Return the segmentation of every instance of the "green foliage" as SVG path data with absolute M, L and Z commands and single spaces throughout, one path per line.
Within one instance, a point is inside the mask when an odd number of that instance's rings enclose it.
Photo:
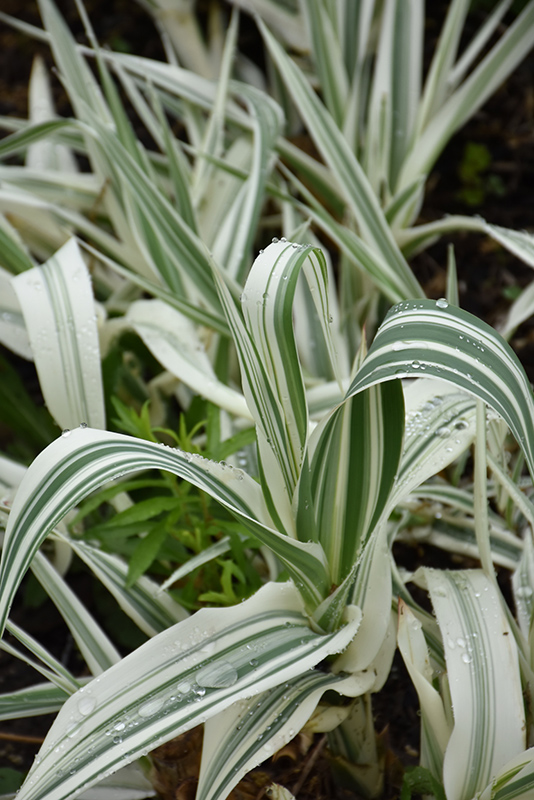
M 480 205 L 484 200 L 487 194 L 492 194 L 503 197 L 505 190 L 502 181 L 498 176 L 487 172 L 493 160 L 489 150 L 483 143 L 467 142 L 465 146 L 461 162 L 458 171 L 459 177 L 463 185 L 461 190 L 457 193 L 458 198 L 468 205 Z
M 16 793 L 24 781 L 24 773 L 9 767 L 2 767 L 0 770 L 0 793 L 3 795 L 10 795 Z
M 6 429 L 11 431 L 16 439 L 11 445 L 10 450 L 13 456 L 23 461 L 30 461 L 36 453 L 48 444 L 57 436 L 58 430 L 46 408 L 36 403 L 35 398 L 31 396 L 18 372 L 6 357 L 0 354 L 0 421 Z
M 420 766 L 406 768 L 403 778 L 403 783 L 401 791 L 400 800 L 411 800 L 412 796 L 433 795 L 436 800 L 446 800 L 446 796 L 443 787 L 434 777 L 428 769 Z

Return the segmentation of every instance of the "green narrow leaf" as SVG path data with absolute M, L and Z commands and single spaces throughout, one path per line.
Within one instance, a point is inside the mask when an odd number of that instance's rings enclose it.
M 530 800 L 534 787 L 534 748 L 530 748 L 509 761 L 500 771 L 490 784 L 480 796 L 480 800 Z

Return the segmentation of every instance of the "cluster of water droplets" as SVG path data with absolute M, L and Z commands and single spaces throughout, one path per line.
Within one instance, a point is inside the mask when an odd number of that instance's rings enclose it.
M 301 243 L 288 242 L 287 238 L 283 237 L 279 238 L 274 236 L 270 242 L 274 244 L 279 242 L 284 244 L 289 243 L 293 249 L 300 251 L 307 249 L 311 246 L 310 245 Z
M 465 634 L 454 639 L 450 637 L 447 640 L 447 646 L 449 650 L 459 650 L 461 655 L 460 656 L 462 662 L 466 664 L 472 664 L 474 657 L 474 647 L 476 643 L 474 642 L 478 637 L 476 632 Z
M 62 430 L 61 435 L 62 438 L 68 438 L 71 434 L 72 433 L 71 429 L 66 428 Z M 82 422 L 79 426 L 80 429 L 86 429 L 88 428 L 88 424 L 86 422 Z

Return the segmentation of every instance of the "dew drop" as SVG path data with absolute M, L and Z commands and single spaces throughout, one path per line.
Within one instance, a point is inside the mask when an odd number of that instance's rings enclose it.
M 80 699 L 78 703 L 78 711 L 82 716 L 86 716 L 90 714 L 94 710 L 96 706 L 96 702 L 95 698 L 91 697 L 85 697 Z
M 200 687 L 211 688 L 225 688 L 233 685 L 238 680 L 238 674 L 234 666 L 227 661 L 220 660 L 207 665 L 198 672 L 195 677 L 197 682 Z
M 156 714 L 162 707 L 165 702 L 161 699 L 154 699 L 148 701 L 144 703 L 138 708 L 138 715 L 144 718 L 150 717 Z
M 61 436 L 64 438 L 69 437 L 71 433 L 70 429 L 65 429 L 63 430 L 62 431 Z
M 472 660 L 472 656 L 467 652 L 464 652 L 462 655 L 462 661 L 467 664 L 471 663 L 473 659 Z
M 439 298 L 436 302 L 436 306 L 441 309 L 445 309 L 448 308 L 448 301 L 444 298 Z

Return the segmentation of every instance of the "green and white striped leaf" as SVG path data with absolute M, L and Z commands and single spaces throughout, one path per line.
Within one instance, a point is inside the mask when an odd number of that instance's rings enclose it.
M 430 658 L 421 623 L 402 599 L 399 600 L 398 646 L 411 679 L 418 695 L 421 712 L 421 765 L 430 770 L 434 777 L 441 782 L 442 776 L 444 754 L 451 734 L 451 727 L 448 721 L 443 701 L 433 683 L 433 674 Z
M 33 800 L 48 794 L 59 800 L 73 796 L 157 746 L 228 708 L 236 701 L 263 692 L 304 673 L 328 655 L 346 647 L 359 626 L 360 612 L 355 608 L 346 623 L 337 633 L 321 636 L 311 630 L 298 592 L 292 584 L 268 584 L 253 597 L 238 606 L 227 609 L 203 609 L 192 617 L 159 634 L 79 691 L 66 702 L 53 725 L 20 792 L 20 800 Z M 257 650 L 257 662 L 251 663 L 251 650 Z
M 306 22 L 312 49 L 314 63 L 325 104 L 337 126 L 342 129 L 347 107 L 349 84 L 347 73 L 332 17 L 322 0 L 310 0 L 302 5 L 302 9 Z
M 0 566 L 0 630 L 4 626 L 14 594 L 34 554 L 49 532 L 71 508 L 105 482 L 129 473 L 153 468 L 167 470 L 201 488 L 232 511 L 251 533 L 273 550 L 289 571 L 312 608 L 327 594 L 330 583 L 324 555 L 319 545 L 299 542 L 280 533 L 272 526 L 259 485 L 244 472 L 191 454 L 131 437 L 80 427 L 60 437 L 40 454 L 26 473 L 13 504 L 6 531 Z
M 321 154 L 344 192 L 345 198 L 359 226 L 363 240 L 381 255 L 393 268 L 399 289 L 406 296 L 419 296 L 423 294 L 422 290 L 399 250 L 376 197 L 360 165 L 339 129 L 311 88 L 303 73 L 296 67 L 264 25 L 260 23 L 260 28 L 270 53 L 281 74 Z
M 73 539 L 67 539 L 68 544 L 78 556 L 92 571 L 105 588 L 110 592 L 126 615 L 149 637 L 153 636 L 188 617 L 188 612 L 172 599 L 168 593 L 159 591 L 160 587 L 144 574 L 132 586 L 128 586 L 128 564 L 119 557 L 84 542 Z
M 13 288 L 11 275 L 0 266 L 0 342 L 18 355 L 28 360 L 33 360 L 33 355 L 28 334 L 19 301 Z M 2 229 L 0 225 L 0 241 L 2 238 Z
M 80 683 L 61 662 L 57 659 L 41 644 L 33 637 L 12 622 L 8 621 L 5 626 L 8 631 L 25 648 L 24 652 L 19 650 L 4 639 L 0 640 L 0 648 L 31 666 L 34 669 L 49 681 L 70 694 L 74 693 L 79 688 Z M 30 652 L 33 657 L 29 656 L 26 651 Z
M 480 795 L 479 800 L 530 800 L 534 789 L 534 748 L 529 748 L 506 763 L 494 778 L 491 783 Z
M 344 652 L 336 659 L 335 666 L 336 671 L 345 671 L 353 674 L 366 669 L 373 671 L 375 678 L 379 677 L 379 665 L 374 666 L 375 660 L 380 658 L 380 652 L 385 650 L 387 655 L 386 639 L 389 635 L 392 603 L 391 555 L 387 540 L 387 529 L 385 524 L 381 523 L 371 536 L 354 568 L 355 578 L 352 582 L 350 574 L 346 580 L 350 588 L 345 601 L 360 608 L 362 612 L 362 622 L 354 639 Z
M 69 692 L 63 690 L 51 683 L 43 683 L 9 693 L 0 694 L 0 721 L 48 714 L 58 712 L 69 696 Z
M 105 417 L 98 335 L 92 289 L 88 271 L 75 239 L 71 239 L 51 258 L 43 265 L 24 272 L 13 280 L 13 285 L 22 309 L 44 398 L 50 412 L 61 428 L 71 428 L 83 422 L 97 428 L 105 428 Z
M 371 673 L 348 677 L 312 670 L 277 686 L 265 693 L 236 703 L 228 708 L 220 715 L 210 718 L 205 725 L 200 775 L 196 800 L 223 800 L 244 775 L 284 746 L 302 729 L 314 711 L 324 692 L 333 690 L 342 695 L 351 696 L 362 694 L 369 689 L 372 683 Z
M 161 365 L 199 395 L 205 397 L 219 407 L 239 416 L 251 419 L 251 415 L 244 397 L 237 391 L 218 380 L 210 360 L 192 322 L 179 312 L 160 300 L 140 300 L 130 304 L 124 321 L 132 326 Z
M 341 225 L 313 195 L 302 182 L 289 172 L 281 164 L 281 169 L 290 182 L 296 186 L 301 195 L 305 196 L 307 205 L 299 205 L 303 213 L 310 218 L 330 237 L 353 264 L 360 270 L 371 278 L 373 282 L 391 302 L 397 302 L 406 297 L 406 285 L 399 281 L 395 265 L 387 261 L 383 254 L 360 238 L 355 232 L 345 225 Z
M 29 117 L 31 123 L 36 124 L 52 120 L 56 117 L 49 77 L 44 61 L 40 56 L 35 56 L 33 63 L 29 86 Z M 71 151 L 63 145 L 54 143 L 49 137 L 30 144 L 26 154 L 26 165 L 29 169 L 46 170 L 55 170 L 59 172 L 77 172 L 77 164 Z
M 347 394 L 351 396 L 367 386 L 397 377 L 431 377 L 446 380 L 484 401 L 505 420 L 524 452 L 531 474 L 534 474 L 534 401 L 531 388 L 523 367 L 509 345 L 489 326 L 472 315 L 441 300 L 436 301 L 424 300 L 399 304 L 391 310 L 379 330 L 364 362 Z
M 404 404 L 400 380 L 372 387 L 343 403 L 317 427 L 310 438 L 309 451 L 311 474 L 311 495 L 313 499 L 318 536 L 327 557 L 334 583 L 340 584 L 351 570 L 389 502 L 389 498 L 396 476 L 400 460 L 404 428 Z
M 406 420 L 403 452 L 394 488 L 390 498 L 390 508 L 394 507 L 427 480 L 440 472 L 457 458 L 472 444 L 475 433 L 475 419 L 476 404 L 471 395 L 457 390 L 444 381 L 419 378 L 404 387 L 404 393 L 406 408 Z
M 221 276 L 217 275 L 221 299 L 237 348 L 240 361 L 243 390 L 257 427 L 265 496 L 271 515 L 284 528 L 295 535 L 291 504 L 305 456 L 308 431 L 307 404 L 293 327 L 292 313 L 293 301 L 299 274 L 302 268 L 314 295 L 314 301 L 325 340 L 334 360 L 335 354 L 329 327 L 330 314 L 328 304 L 328 272 L 320 252 L 304 246 L 282 241 L 273 243 L 255 260 L 241 296 L 242 318 L 228 292 Z
M 184 282 L 195 287 L 202 304 L 213 310 L 217 310 L 219 305 L 212 278 L 210 260 L 207 250 L 199 238 L 188 226 L 170 203 L 108 127 L 93 119 L 91 126 L 83 125 L 84 129 L 105 157 L 115 182 L 120 189 L 125 205 L 125 211 L 139 243 L 150 257 L 164 283 L 180 295 L 184 294 Z M 131 231 L 126 238 L 131 240 Z
M 412 182 L 418 175 L 427 174 L 452 134 L 472 116 L 525 57 L 534 45 L 534 2 L 529 2 L 500 39 L 485 56 L 470 75 L 450 97 L 440 99 L 431 91 L 426 95 L 436 107 L 423 130 L 415 139 L 410 152 L 405 160 L 399 182 L 400 189 Z M 453 6 L 463 6 L 460 13 L 464 18 L 469 5 L 463 0 L 459 2 L 451 4 L 451 17 Z M 456 44 L 455 42 L 447 55 L 448 67 L 452 66 L 452 60 L 455 56 Z M 448 69 L 442 72 L 442 89 L 445 90 Z M 456 43 L 459 39 L 463 18 L 456 29 Z
M 445 753 L 443 769 L 443 781 L 448 800 L 464 800 L 483 790 L 508 761 L 523 753 L 525 746 L 525 717 L 517 646 L 502 607 L 502 599 L 495 581 L 479 570 L 450 571 L 422 569 L 442 634 L 447 666 L 448 683 L 454 716 L 454 726 Z
M 50 563 L 40 552 L 36 552 L 31 564 L 32 572 L 41 584 L 47 595 L 55 604 L 66 623 L 84 659 L 93 675 L 97 675 L 117 662 L 122 658 L 105 633 L 83 604 Z
M 101 120 L 107 123 L 111 123 L 111 116 L 103 98 L 99 87 L 91 71 L 83 59 L 69 30 L 54 4 L 51 0 L 38 0 L 39 10 L 46 30 L 50 36 L 50 43 L 56 63 L 69 87 L 71 100 L 78 114 L 88 109 Z
M 213 244 L 213 253 L 218 262 L 224 265 L 226 273 L 236 279 L 241 286 L 247 272 L 252 248 L 265 198 L 267 179 L 276 160 L 275 145 L 283 127 L 284 121 L 281 109 L 272 99 L 248 86 L 241 85 L 239 92 L 250 114 L 253 137 L 253 146 L 250 165 L 247 169 L 247 178 L 237 193 Z M 216 176 L 219 181 L 220 170 Z

